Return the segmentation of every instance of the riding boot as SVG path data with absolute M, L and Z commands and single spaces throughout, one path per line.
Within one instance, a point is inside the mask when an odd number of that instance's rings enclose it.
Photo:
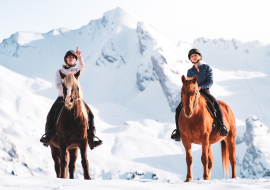
M 91 150 L 98 146 L 102 145 L 103 141 L 101 140 L 96 136 L 95 135 L 96 132 L 94 122 L 94 116 L 88 105 L 84 102 L 86 108 L 88 112 L 88 128 L 87 132 L 88 136 L 88 143 Z M 96 139 L 98 140 L 95 140 Z
M 47 116 L 45 128 L 46 133 L 41 137 L 40 142 L 46 147 L 48 147 L 50 140 L 52 139 L 56 136 L 55 121 L 55 117 L 56 113 L 60 114 L 59 109 L 60 108 L 59 105 L 63 105 L 63 97 L 58 97 L 52 106 Z
M 224 125 L 223 120 L 223 116 L 222 111 L 218 102 L 210 93 L 209 89 L 202 89 L 201 88 L 200 93 L 208 98 L 212 103 L 213 104 L 214 102 L 214 108 L 216 111 L 216 115 L 219 125 L 219 129 L 221 137 L 222 136 L 227 136 L 228 132 L 227 127 Z
M 53 125 L 46 124 L 45 128 L 47 132 L 41 137 L 40 142 L 43 143 L 44 146 L 46 147 L 50 146 L 49 145 L 50 140 L 54 138 L 56 135 L 55 129 L 54 129 Z
M 175 117 L 176 129 L 172 132 L 171 137 L 171 139 L 174 139 L 176 141 L 181 141 L 181 134 L 179 130 L 179 127 L 178 122 L 180 113 L 182 106 L 182 102 L 181 102 L 176 109 Z
M 219 120 L 219 124 L 220 128 L 219 126 L 220 136 L 227 136 L 229 132 L 228 131 L 227 127 L 225 126 L 221 120 Z
M 92 129 L 88 129 L 87 131 L 88 137 L 88 143 L 91 150 L 103 144 L 103 141 L 101 140 L 96 136 L 95 135 L 95 127 L 92 127 Z M 99 140 L 97 140 L 95 142 L 95 138 Z

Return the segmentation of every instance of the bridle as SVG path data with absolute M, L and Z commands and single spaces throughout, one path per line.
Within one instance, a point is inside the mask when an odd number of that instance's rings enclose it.
M 58 122 L 62 112 L 65 106 L 65 96 L 64 94 L 63 101 L 62 101 L 63 103 L 59 110 L 58 115 L 57 113 L 55 121 L 54 125 L 57 125 Z M 71 103 L 72 101 L 73 103 L 78 100 L 80 100 L 82 99 L 76 96 L 79 94 L 79 87 L 77 84 L 77 91 L 75 93 L 75 97 L 71 99 Z M 74 118 L 76 113 L 75 109 L 74 108 L 74 114 L 73 112 Z M 64 84 L 62 82 L 62 85 L 66 88 Z M 88 128 L 89 130 L 89 125 Z M 78 90 L 78 94 L 77 92 Z
M 73 99 L 72 97 L 70 100 L 71 103 L 77 101 L 81 99 L 80 97 L 79 99 L 79 87 L 77 84 L 76 88 L 77 86 L 77 91 L 75 91 L 75 95 Z M 63 83 L 62 84 L 65 86 Z M 65 96 L 64 99 L 65 101 Z
M 197 102 L 196 102 L 199 91 L 198 90 L 196 87 L 196 85 L 194 85 L 195 89 L 196 89 L 195 93 L 195 97 L 192 110 L 191 111 L 189 115 L 190 116 L 191 116 L 194 110 L 197 106 L 200 99 L 199 97 Z M 182 103 L 182 92 L 181 95 L 181 105 L 180 105 L 184 111 L 185 114 L 185 109 Z
M 82 98 L 77 97 L 77 94 L 79 97 L 79 86 L 77 84 L 77 92 L 76 90 L 74 98 L 70 99 L 73 100 L 70 102 L 73 102 L 74 100 L 74 102 L 81 99 Z

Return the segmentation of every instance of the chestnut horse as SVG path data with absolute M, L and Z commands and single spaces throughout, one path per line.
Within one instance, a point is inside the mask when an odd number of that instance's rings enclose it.
M 224 124 L 227 128 L 229 132 L 226 137 L 220 136 L 218 124 L 217 120 L 212 118 L 206 107 L 206 99 L 199 93 L 197 81 L 197 76 L 190 78 L 186 79 L 184 75 L 182 77 L 182 82 L 183 84 L 181 93 L 182 97 L 182 103 L 183 107 L 178 120 L 180 134 L 181 132 L 182 141 L 186 151 L 186 155 L 187 171 L 186 182 L 191 181 L 193 177 L 192 174 L 192 153 L 191 144 L 193 143 L 202 145 L 202 154 L 201 159 L 204 169 L 203 180 L 211 180 L 211 173 L 213 165 L 212 144 L 216 143 L 221 141 L 221 148 L 222 156 L 223 170 L 228 176 L 229 168 L 229 161 L 232 169 L 232 178 L 236 178 L 236 156 L 235 151 L 236 129 L 235 118 L 233 113 L 229 106 L 225 103 L 221 101 L 218 101 L 225 115 Z M 212 126 L 213 122 L 216 126 L 212 132 Z
M 84 179 L 91 180 L 89 173 L 87 155 L 87 150 L 88 140 L 87 136 L 88 118 L 87 110 L 81 97 L 82 96 L 78 79 L 80 72 L 79 70 L 76 74 L 70 74 L 66 75 L 59 70 L 62 80 L 63 91 L 64 97 L 64 106 L 60 117 L 56 126 L 56 137 L 50 141 L 50 145 L 52 157 L 55 163 L 55 169 L 57 178 L 67 178 L 67 166 L 69 161 L 69 178 L 74 180 L 75 164 L 77 158 L 78 150 L 80 148 L 81 157 L 82 161 L 81 162 L 84 173 Z

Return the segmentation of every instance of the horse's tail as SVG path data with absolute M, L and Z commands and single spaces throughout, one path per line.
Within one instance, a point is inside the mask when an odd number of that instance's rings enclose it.
M 223 140 L 222 139 L 221 144 L 222 159 L 223 171 L 224 174 L 227 178 L 229 175 L 229 159 L 228 146 L 227 146 L 225 141 Z

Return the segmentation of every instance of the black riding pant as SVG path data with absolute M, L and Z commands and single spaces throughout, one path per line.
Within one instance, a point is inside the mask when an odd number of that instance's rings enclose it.
M 58 111 L 59 111 L 60 102 L 63 102 L 63 97 L 58 97 L 52 106 L 47 116 L 47 119 L 46 126 L 49 127 L 49 130 L 53 130 L 54 128 L 54 123 L 56 118 L 57 112 Z M 85 105 L 88 112 L 88 116 L 89 122 L 88 120 L 89 128 L 94 133 L 95 128 L 94 123 L 94 116 L 88 105 L 84 102 Z
M 209 89 L 201 89 L 200 92 L 201 93 L 207 97 L 210 101 L 214 103 L 214 107 L 216 111 L 216 115 L 218 120 L 222 122 L 223 125 L 223 118 L 222 111 L 219 104 L 215 98 L 215 97 L 211 95 Z
M 215 98 L 215 97 L 210 94 L 210 90 L 208 89 L 202 89 L 201 88 L 200 93 L 206 96 L 210 101 L 214 103 L 214 107 L 216 110 L 217 119 L 223 123 L 223 118 L 221 109 L 219 105 L 219 104 Z M 181 106 L 181 102 L 176 109 L 175 111 L 176 111 L 175 115 L 176 129 L 179 130 L 178 121 L 182 106 L 181 108 L 180 104 Z
M 61 101 L 62 103 L 63 101 L 63 97 L 58 97 L 52 106 L 47 116 L 47 120 L 46 124 L 51 128 L 55 127 L 54 126 L 54 122 L 56 113 L 56 110 L 59 106 Z

